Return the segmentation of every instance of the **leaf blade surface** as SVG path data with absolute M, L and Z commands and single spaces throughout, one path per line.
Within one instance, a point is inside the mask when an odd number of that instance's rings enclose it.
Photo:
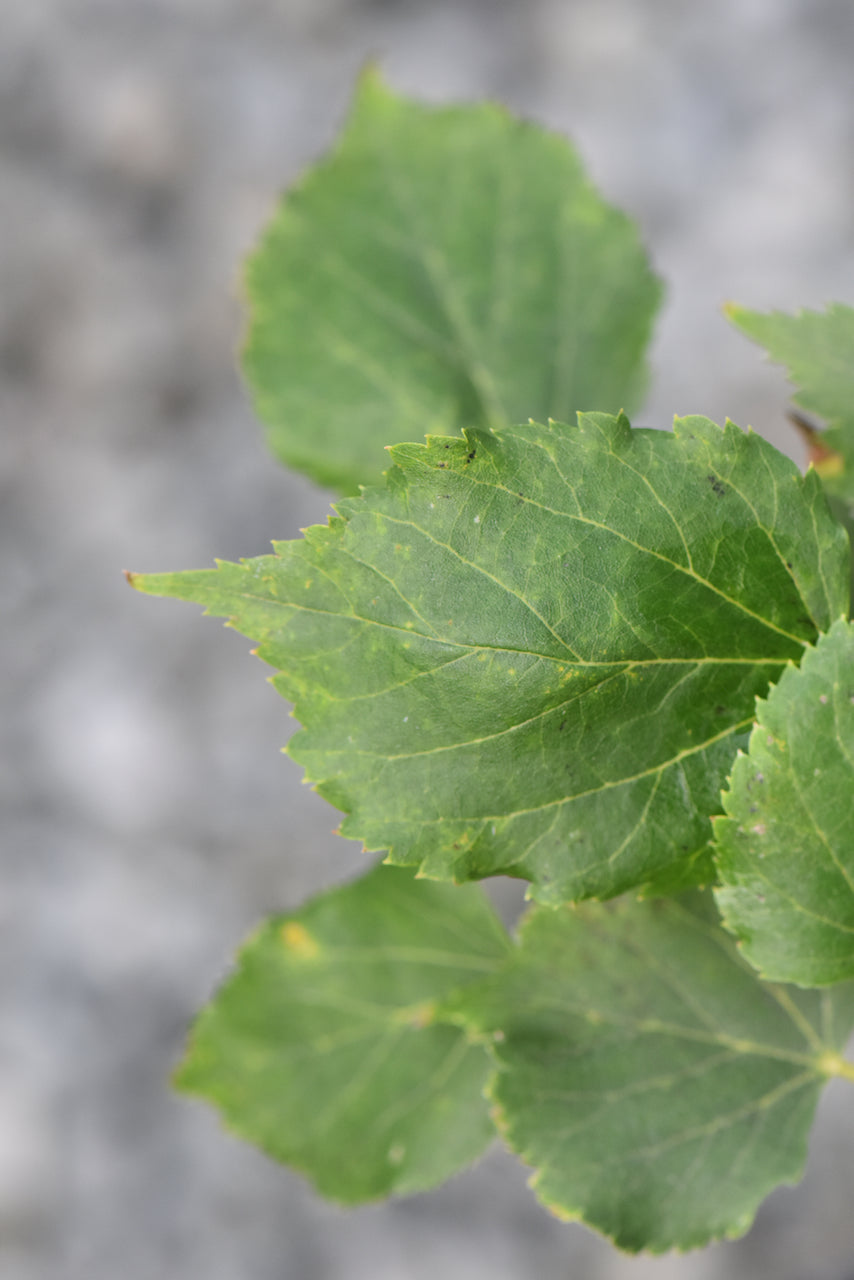
M 661 293 L 630 221 L 600 200 L 567 142 L 490 104 L 436 109 L 394 95 L 374 71 L 362 76 L 348 124 L 333 151 L 288 194 L 247 267 L 250 326 L 243 364 L 259 416 L 268 426 L 270 446 L 280 458 L 324 484 L 352 494 L 362 482 L 376 481 L 387 463 L 382 449 L 396 440 L 540 417 L 571 418 L 578 410 L 635 408 L 645 381 L 644 353 Z
M 726 309 L 730 319 L 746 334 L 765 348 L 771 361 L 786 366 L 788 376 L 797 388 L 794 400 L 798 405 L 824 419 L 829 426 L 813 437 L 810 450 L 814 464 L 829 493 L 849 503 L 854 501 L 854 308 L 832 303 L 822 312 L 803 309 L 794 315 L 781 312 L 761 313 L 737 306 Z
M 689 908 L 673 900 L 640 903 L 623 901 L 605 906 L 589 904 L 575 910 L 535 908 L 524 922 L 518 949 L 494 978 L 461 994 L 449 1011 L 490 1040 L 497 1071 L 489 1090 L 495 1104 L 497 1124 L 511 1149 L 536 1170 L 531 1183 L 540 1199 L 561 1217 L 583 1220 L 628 1251 L 686 1249 L 745 1232 L 760 1201 L 775 1185 L 801 1176 L 814 1107 L 824 1080 L 837 1073 L 854 1079 L 854 1067 L 839 1057 L 854 1016 L 850 983 L 833 995 L 764 985 L 739 957 L 734 944 L 702 902 Z
M 841 981 L 854 974 L 854 626 L 842 619 L 806 653 L 798 669 L 789 668 L 758 710 L 758 721 L 746 753 L 737 759 L 724 801 L 726 816 L 715 821 L 716 858 L 722 885 L 717 897 L 726 924 L 739 938 L 746 957 L 768 978 L 811 986 Z
M 310 1177 L 324 1195 L 344 1203 L 358 1203 L 392 1194 L 406 1194 L 438 1184 L 477 1158 L 495 1136 L 482 1095 L 489 1066 L 482 1047 L 469 1043 L 460 1029 L 435 1020 L 436 1003 L 457 987 L 494 970 L 510 943 L 481 891 L 472 885 L 459 890 L 415 880 L 408 871 L 381 866 L 352 884 L 320 895 L 294 914 L 269 920 L 242 949 L 237 969 L 198 1018 L 176 1080 L 178 1087 L 215 1103 L 232 1129 Z
M 502 873 L 529 879 L 541 900 L 613 896 L 693 859 L 701 870 L 722 783 L 754 712 L 754 699 L 847 603 L 847 540 L 830 515 L 817 477 L 806 477 L 760 437 L 696 418 L 678 420 L 675 433 L 632 430 L 624 418 L 582 414 L 578 427 L 538 424 L 396 447 L 387 485 L 339 505 L 339 516 L 295 543 L 276 544 L 276 556 L 199 573 L 145 576 L 135 582 L 145 591 L 197 600 L 253 638 L 304 727 L 288 747 L 326 798 L 347 814 L 340 830 L 433 878 L 475 879 Z

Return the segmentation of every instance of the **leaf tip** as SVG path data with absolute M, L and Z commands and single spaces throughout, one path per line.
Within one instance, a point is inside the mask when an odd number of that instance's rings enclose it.
M 383 74 L 377 57 L 371 56 L 363 64 L 358 74 L 356 88 L 356 96 L 360 96 L 364 93 L 380 93 L 389 94 L 390 92 L 388 84 Z

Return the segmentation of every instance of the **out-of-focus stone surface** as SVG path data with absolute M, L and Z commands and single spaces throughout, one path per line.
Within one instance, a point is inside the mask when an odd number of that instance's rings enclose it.
M 235 375 L 237 265 L 282 188 L 336 133 L 359 65 L 375 56 L 397 86 L 435 100 L 489 95 L 573 135 L 607 195 L 634 214 L 669 289 L 644 424 L 666 425 L 675 410 L 748 421 L 797 453 L 782 418 L 785 384 L 719 316 L 723 300 L 788 307 L 854 297 L 854 78 L 854 14 L 848 0 L 726 0 L 710 6 L 664 0 L 399 0 L 0 0 L 0 520 L 4 613 L 3 838 L 0 896 L 0 1270 L 3 1280 L 236 1280 L 501 1280 L 624 1277 L 844 1280 L 854 1274 L 852 1093 L 834 1087 L 823 1104 L 807 1180 L 772 1197 L 746 1241 L 683 1258 L 625 1260 L 582 1228 L 557 1224 L 533 1203 L 520 1170 L 499 1154 L 433 1195 L 344 1215 L 316 1200 L 301 1180 L 222 1132 L 212 1112 L 170 1094 L 167 1081 L 189 1018 L 222 974 L 235 944 L 260 916 L 358 871 L 363 856 L 329 834 L 337 819 L 277 753 L 292 724 L 242 642 L 185 606 L 134 596 L 119 571 L 201 566 L 215 556 L 252 555 L 325 515 L 326 497 L 268 460 Z

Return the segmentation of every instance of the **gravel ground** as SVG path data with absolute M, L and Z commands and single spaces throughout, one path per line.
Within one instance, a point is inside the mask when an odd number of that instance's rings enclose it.
M 675 410 L 748 421 L 797 453 L 783 421 L 784 381 L 720 317 L 723 300 L 790 307 L 854 298 L 853 13 L 849 0 L 724 0 L 713 6 L 662 0 L 527 0 L 523 2 L 348 0 L 0 0 L 0 372 L 3 589 L 11 623 L 4 630 L 4 833 L 0 895 L 0 1275 L 3 1280 L 186 1280 L 428 1280 L 726 1277 L 838 1280 L 854 1276 L 854 1219 L 850 1205 L 854 1115 L 843 1086 L 825 1097 L 805 1183 L 772 1196 L 747 1239 L 684 1258 L 626 1260 L 581 1227 L 559 1225 L 536 1206 L 516 1165 L 497 1154 L 435 1194 L 345 1215 L 316 1200 L 301 1180 L 222 1132 L 211 1111 L 171 1095 L 166 1082 L 190 1016 L 217 982 L 237 941 L 264 914 L 358 870 L 359 852 L 329 835 L 336 818 L 277 754 L 293 725 L 241 640 L 175 603 L 146 600 L 126 590 L 119 570 L 187 567 L 255 553 L 324 515 L 327 497 L 269 460 L 234 372 L 236 267 L 283 187 L 336 133 L 359 65 L 376 56 L 396 86 L 435 100 L 491 95 L 574 136 L 604 192 L 635 215 L 670 293 L 656 341 L 653 391 L 642 422 L 666 426 Z

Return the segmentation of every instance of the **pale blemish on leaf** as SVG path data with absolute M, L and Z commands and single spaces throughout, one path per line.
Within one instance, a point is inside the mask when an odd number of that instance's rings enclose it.
M 282 926 L 281 933 L 282 940 L 289 951 L 302 959 L 316 959 L 321 949 L 317 941 L 302 924 L 296 921 L 288 921 Z
M 484 1045 L 473 1043 L 463 1029 L 440 1019 L 439 1005 L 451 994 L 493 973 L 506 956 L 510 940 L 478 886 L 455 887 L 415 879 L 411 871 L 382 865 L 357 880 L 319 895 L 287 920 L 273 920 L 256 932 L 241 952 L 236 969 L 198 1019 L 185 1060 L 177 1074 L 178 1086 L 212 1100 L 233 1128 L 278 1159 L 307 1174 L 323 1194 L 348 1205 L 426 1189 L 447 1179 L 481 1154 L 494 1136 L 483 1094 L 490 1068 Z

